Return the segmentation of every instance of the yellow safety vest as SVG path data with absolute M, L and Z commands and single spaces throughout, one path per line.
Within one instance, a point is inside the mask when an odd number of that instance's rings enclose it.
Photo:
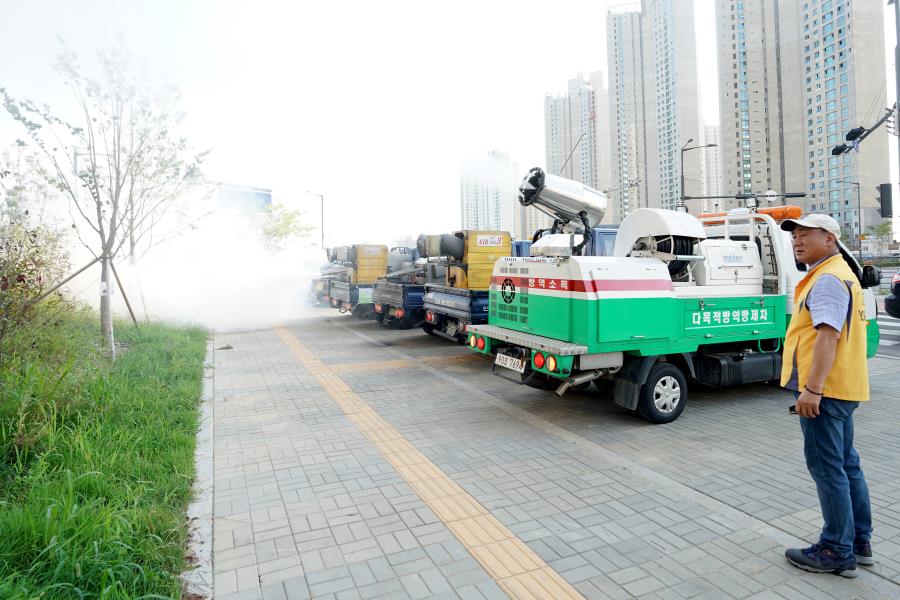
M 824 384 L 823 396 L 852 401 L 864 401 L 869 399 L 869 386 L 866 356 L 867 348 L 865 307 L 862 289 L 858 280 L 841 255 L 837 254 L 825 260 L 806 275 L 796 286 L 794 310 L 785 338 L 781 379 L 781 385 L 800 392 L 805 388 L 811 363 L 817 332 L 813 325 L 810 312 L 806 305 L 806 298 L 820 276 L 828 274 L 835 276 L 846 285 L 850 294 L 850 304 L 837 346 L 834 362 Z

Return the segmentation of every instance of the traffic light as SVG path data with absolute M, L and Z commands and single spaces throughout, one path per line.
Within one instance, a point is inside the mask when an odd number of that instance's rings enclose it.
M 833 148 L 831 152 L 832 156 L 838 156 L 850 151 L 851 147 L 846 144 L 841 143 Z
M 878 186 L 881 217 L 884 218 L 892 218 L 892 185 L 889 183 L 885 183 Z
M 855 127 L 846 133 L 845 140 L 851 142 L 856 140 L 866 132 L 866 128 L 862 127 Z

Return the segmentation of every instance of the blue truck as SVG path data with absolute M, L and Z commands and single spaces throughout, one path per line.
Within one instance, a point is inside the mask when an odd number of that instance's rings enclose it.
M 443 262 L 446 266 L 445 276 L 440 281 L 426 282 L 424 299 L 425 321 L 421 326 L 425 332 L 461 343 L 466 340 L 466 333 L 468 325 L 487 322 L 489 290 L 494 263 L 500 258 L 512 256 L 512 244 L 508 232 L 485 230 L 464 230 L 449 234 L 420 236 L 417 245 L 420 255 Z
M 392 249 L 392 254 L 404 251 L 406 260 L 393 266 L 385 276 L 376 282 L 373 291 L 373 298 L 376 320 L 388 327 L 399 329 L 418 327 L 424 322 L 425 312 L 423 307 L 424 283 L 429 280 L 428 272 L 438 265 L 429 265 L 427 260 L 419 258 L 417 249 L 401 248 L 403 249 Z
M 373 297 L 376 312 L 380 315 L 376 318 L 384 325 L 392 328 L 401 329 L 420 327 L 425 323 L 426 313 L 424 306 L 426 283 L 444 280 L 445 267 L 442 262 L 419 258 L 412 268 L 392 274 L 376 282 Z

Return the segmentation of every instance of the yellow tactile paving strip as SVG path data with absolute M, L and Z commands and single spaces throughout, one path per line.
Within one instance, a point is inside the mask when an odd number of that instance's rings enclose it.
M 419 451 L 350 389 L 336 374 L 336 368 L 323 363 L 286 329 L 277 327 L 276 333 L 357 428 L 379 451 L 507 594 L 510 598 L 551 600 L 583 598 L 581 594 L 469 494 Z M 382 361 L 381 365 L 401 361 Z

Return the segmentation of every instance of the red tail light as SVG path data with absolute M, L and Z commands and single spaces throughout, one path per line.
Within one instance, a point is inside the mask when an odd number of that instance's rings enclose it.
M 405 311 L 401 308 L 397 308 L 395 311 L 395 316 L 398 318 L 403 318 L 405 314 Z
M 458 324 L 458 331 L 462 333 L 466 333 L 467 329 L 467 325 L 464 321 L 459 321 Z
M 429 311 L 429 312 L 426 313 L 426 320 L 430 323 L 434 323 L 435 319 L 434 313 L 433 313 Z
M 477 348 L 480 350 L 484 350 L 485 346 L 485 339 L 480 337 L 477 340 Z
M 534 355 L 534 363 L 535 367 L 539 368 L 543 368 L 545 363 L 545 356 L 539 352 Z

